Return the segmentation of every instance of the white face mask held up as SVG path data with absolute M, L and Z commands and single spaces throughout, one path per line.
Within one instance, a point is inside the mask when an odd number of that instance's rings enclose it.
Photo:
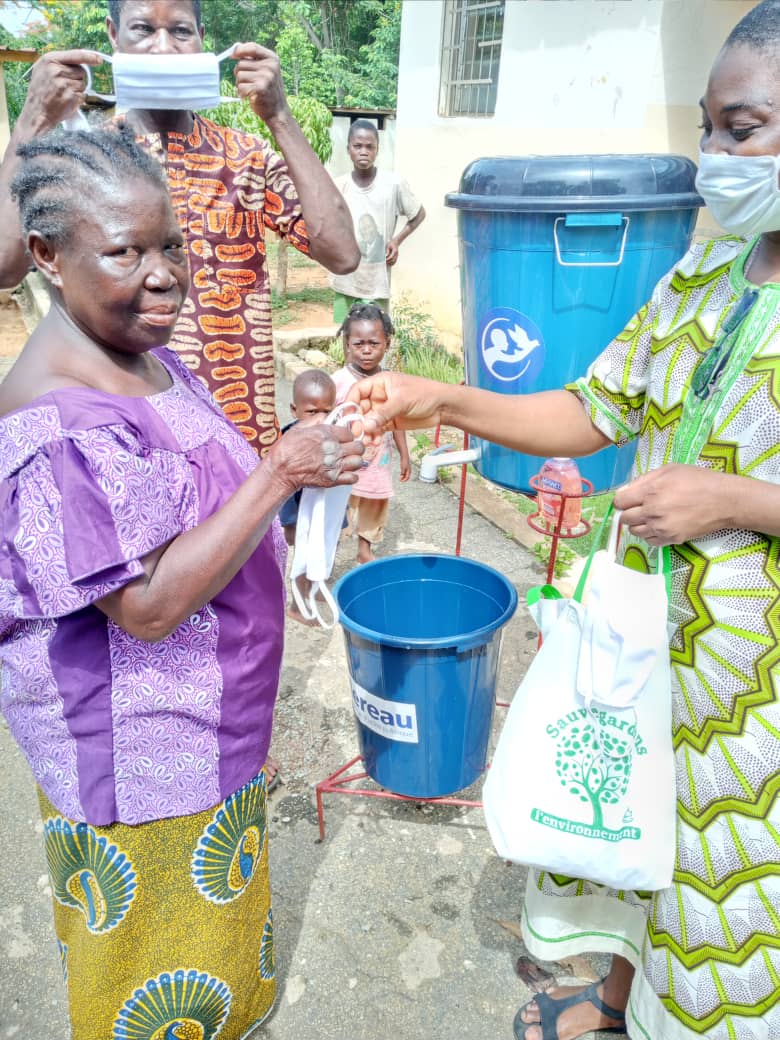
M 143 54 L 127 53 L 101 54 L 104 60 L 112 64 L 115 95 L 98 95 L 103 101 L 114 102 L 121 110 L 195 110 L 215 107 L 224 102 L 238 103 L 239 98 L 220 95 L 219 63 L 231 56 L 237 44 L 233 45 L 218 55 L 211 53 L 177 54 Z M 64 128 L 72 130 L 90 129 L 83 112 L 79 111 L 63 122 Z M 86 92 L 90 91 L 93 84 L 90 66 L 82 65 L 87 76 Z
M 304 487 L 299 504 L 293 560 L 291 570 L 291 588 L 299 611 L 306 620 L 315 620 L 325 629 L 334 627 L 338 614 L 337 604 L 325 583 L 331 574 L 346 508 L 353 485 L 340 485 L 329 488 Z M 324 421 L 326 424 L 348 426 L 361 421 L 359 407 L 351 402 L 344 402 L 333 410 Z M 300 576 L 304 576 L 312 583 L 307 599 L 302 596 L 296 580 Z M 331 612 L 331 621 L 326 621 L 321 614 L 317 599 L 319 593 Z
M 766 232 L 780 230 L 780 188 L 777 183 L 780 170 L 780 156 L 769 155 L 747 156 L 701 153 L 696 181 L 696 188 L 716 221 L 728 232 L 748 238 Z

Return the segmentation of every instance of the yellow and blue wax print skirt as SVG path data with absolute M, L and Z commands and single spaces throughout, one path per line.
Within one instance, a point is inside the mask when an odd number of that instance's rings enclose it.
M 265 771 L 213 808 L 191 816 L 170 818 L 132 826 L 118 823 L 102 828 L 64 819 L 39 790 L 44 826 L 45 848 L 54 901 L 55 928 L 68 995 L 73 1040 L 156 1040 L 173 1036 L 194 1040 L 241 1040 L 269 1013 L 276 995 L 269 877 Z

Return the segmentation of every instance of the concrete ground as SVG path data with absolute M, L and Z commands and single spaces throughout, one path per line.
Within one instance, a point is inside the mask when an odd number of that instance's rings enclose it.
M 278 988 L 276 1012 L 254 1035 L 260 1040 L 454 1040 L 511 1040 L 513 1013 L 530 995 L 513 968 L 524 951 L 518 926 L 525 872 L 495 856 L 480 809 L 334 795 L 325 796 L 326 839 L 319 841 L 314 786 L 358 753 L 342 632 L 307 628 L 289 620 L 272 751 L 280 761 L 284 782 L 270 797 L 270 843 Z M 66 1040 L 64 991 L 51 923 L 51 897 L 41 845 L 41 828 L 29 770 L 4 727 L 0 731 L 5 837 L 0 846 L 0 1040 Z M 413 477 L 394 498 L 383 553 L 454 551 L 458 500 L 441 485 L 424 485 Z M 497 568 L 516 585 L 522 602 L 526 588 L 543 580 L 543 570 L 532 555 L 487 518 L 467 508 L 462 553 Z M 522 605 L 505 630 L 498 699 L 510 699 L 533 654 L 536 632 Z M 334 579 L 353 565 L 354 542 L 340 546 Z M 290 383 L 281 378 L 279 412 L 286 417 Z M 569 966 L 546 965 L 562 982 L 574 980 Z M 494 742 L 506 712 L 497 707 L 492 725 Z M 463 795 L 479 799 L 481 780 Z M 582 963 L 576 966 L 583 979 L 591 969 Z

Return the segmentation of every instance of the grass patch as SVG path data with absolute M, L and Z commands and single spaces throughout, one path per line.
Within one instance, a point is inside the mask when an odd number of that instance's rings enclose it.
M 311 287 L 289 291 L 283 298 L 272 288 L 271 293 L 271 300 L 272 320 L 274 325 L 284 325 L 295 319 L 295 305 L 301 303 L 317 303 L 332 307 L 333 297 L 333 292 L 330 288 L 322 287 Z
M 407 348 L 401 359 L 402 370 L 407 373 L 445 383 L 458 384 L 463 381 L 463 368 L 460 360 L 443 348 L 438 348 L 422 345 L 414 345 Z
M 462 359 L 448 351 L 440 341 L 431 316 L 425 312 L 406 295 L 401 295 L 392 305 L 392 318 L 395 329 L 394 346 L 394 357 L 388 366 L 407 373 L 447 383 L 462 383 L 464 376 Z
M 290 291 L 282 298 L 276 291 L 272 289 L 271 294 L 271 302 L 272 308 L 277 307 L 282 307 L 289 303 L 302 302 L 311 302 L 320 303 L 328 305 L 333 303 L 333 291 L 325 287 L 308 287 Z

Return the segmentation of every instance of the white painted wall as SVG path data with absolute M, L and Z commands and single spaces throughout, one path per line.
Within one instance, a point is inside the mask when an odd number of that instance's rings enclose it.
M 439 117 L 438 107 L 443 0 L 404 0 L 394 164 L 426 206 L 428 218 L 421 228 L 404 243 L 393 276 L 393 296 L 405 292 L 423 302 L 453 346 L 461 336 L 456 213 L 444 206 L 444 194 L 457 190 L 461 173 L 472 160 L 482 156 L 544 154 L 678 152 L 696 159 L 698 148 L 699 99 L 705 88 L 709 67 L 729 31 L 754 4 L 748 0 L 507 0 L 496 111 L 494 117 Z

